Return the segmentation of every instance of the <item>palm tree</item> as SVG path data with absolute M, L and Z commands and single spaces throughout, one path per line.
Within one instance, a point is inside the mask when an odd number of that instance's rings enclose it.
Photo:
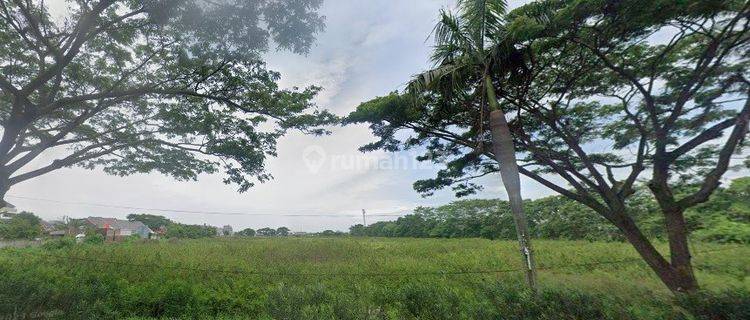
M 478 106 L 481 119 L 488 110 L 492 145 L 491 154 L 499 164 L 502 181 L 508 194 L 524 264 L 527 268 L 526 279 L 532 290 L 536 290 L 536 276 L 534 258 L 528 228 L 527 218 L 523 210 L 518 166 L 516 161 L 514 145 L 506 117 L 497 99 L 495 83 L 501 79 L 510 79 L 524 76 L 522 55 L 513 46 L 508 44 L 503 23 L 506 5 L 504 0 L 459 0 L 457 15 L 442 10 L 440 20 L 434 30 L 436 44 L 432 59 L 435 63 L 435 68 L 418 75 L 409 85 L 410 90 L 416 93 L 434 90 L 450 96 L 464 96 L 476 102 L 468 105 Z M 484 134 L 483 130 L 479 130 L 479 135 Z

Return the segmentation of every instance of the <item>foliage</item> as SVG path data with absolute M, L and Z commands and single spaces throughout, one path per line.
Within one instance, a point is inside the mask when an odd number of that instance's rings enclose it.
M 254 229 L 250 228 L 246 228 L 234 234 L 237 236 L 246 237 L 253 237 L 256 235 L 256 231 Z
M 154 230 L 163 225 L 167 230 L 166 235 L 167 238 L 189 238 L 193 239 L 211 237 L 216 237 L 218 228 L 212 226 L 202 225 L 188 225 L 175 222 L 162 216 L 149 214 L 132 214 L 127 216 L 129 221 L 140 221 Z M 290 229 L 284 226 L 275 229 L 268 227 L 255 230 L 251 228 L 247 228 L 235 233 L 235 235 L 244 237 L 265 236 L 288 236 L 290 233 Z M 226 233 L 223 228 L 221 232 Z
M 288 236 L 290 231 L 290 229 L 283 226 L 276 229 L 276 235 L 281 236 Z
M 703 292 L 692 295 L 681 295 L 677 296 L 679 305 L 688 311 L 687 313 L 695 316 L 695 319 L 705 320 L 722 319 L 745 319 L 750 317 L 750 291 L 736 290 L 731 290 L 715 294 L 711 294 Z
M 350 234 L 358 236 L 401 237 L 421 237 L 456 238 L 475 237 L 510 240 L 516 237 L 512 218 L 507 201 L 474 199 L 476 200 L 460 200 L 440 207 L 418 207 L 413 214 L 401 217 L 394 221 L 382 221 L 364 227 L 360 224 L 350 227 Z M 524 201 L 524 206 L 529 218 L 531 234 L 536 238 L 547 239 L 554 239 L 603 241 L 624 240 L 622 233 L 610 223 L 582 204 L 562 196 L 552 196 L 533 200 Z M 747 188 L 750 177 L 734 179 L 727 188 L 720 188 L 709 201 L 686 212 L 690 232 L 696 240 L 724 243 L 750 243 L 750 212 L 748 204 Z M 650 238 L 666 239 L 664 222 L 655 199 L 647 192 L 641 192 L 640 188 L 637 195 L 631 198 L 630 206 L 640 210 L 633 214 L 639 226 Z M 691 185 L 682 188 L 691 189 Z
M 40 223 L 41 219 L 29 212 L 22 212 L 17 214 L 16 214 L 9 220 L 0 222 L 0 239 L 33 239 L 41 235 L 41 225 Z
M 330 230 L 325 230 L 323 231 L 315 234 L 318 235 L 326 237 L 339 236 L 343 236 L 347 234 L 345 232 Z
M 100 234 L 101 233 L 98 233 L 94 234 L 88 235 L 84 238 L 83 243 L 85 244 L 89 244 L 94 245 L 103 244 L 105 241 L 104 235 Z
M 231 236 L 233 235 L 233 231 L 231 225 L 224 225 L 220 230 L 221 234 L 224 236 Z
M 42 248 L 49 250 L 65 249 L 74 247 L 76 244 L 76 239 L 72 237 L 66 237 L 68 236 L 57 239 L 52 239 L 48 240 L 43 243 Z
M 746 223 L 741 223 L 719 218 L 714 219 L 708 228 L 699 230 L 695 233 L 696 237 L 703 240 L 724 243 L 750 243 L 750 224 Z
M 163 216 L 148 214 L 129 214 L 126 218 L 130 221 L 139 221 L 143 223 L 151 229 L 155 231 L 160 227 L 165 227 L 170 225 L 174 222 Z
M 277 232 L 276 229 L 270 228 L 271 227 L 266 227 L 264 228 L 263 228 L 256 230 L 256 234 L 259 236 L 267 236 L 265 237 L 272 236 L 276 236 Z
M 189 0 L 154 1 L 111 0 L 97 2 L 66 0 L 62 17 L 53 17 L 45 0 L 0 2 L 0 38 L 4 45 L 0 52 L 0 121 L 3 131 L 0 141 L 0 197 L 4 195 L 11 186 L 64 167 L 103 168 L 108 174 L 125 175 L 134 173 L 159 172 L 179 180 L 194 180 L 202 173 L 224 172 L 226 184 L 236 184 L 241 192 L 271 178 L 265 167 L 265 159 L 276 155 L 276 141 L 290 129 L 312 134 L 325 134 L 323 127 L 336 119 L 327 111 L 318 110 L 312 100 L 321 88 L 316 87 L 283 89 L 278 86 L 280 74 L 267 69 L 261 58 L 274 43 L 278 50 L 306 53 L 323 27 L 323 18 L 318 13 L 322 0 L 271 1 Z M 37 163 L 32 161 L 50 153 L 51 162 Z
M 541 282 L 540 294 L 534 296 L 524 289 L 522 273 L 452 274 L 424 274 L 430 272 L 522 269 L 515 242 L 475 239 L 289 238 L 256 239 L 224 238 L 115 244 L 103 246 L 75 246 L 56 249 L 31 248 L 0 251 L 0 314 L 28 318 L 43 314 L 47 317 L 65 319 L 116 318 L 322 319 L 712 319 L 745 319 L 750 306 L 747 285 L 742 279 L 746 275 L 750 248 L 696 242 L 696 271 L 706 290 L 699 295 L 673 298 L 643 262 L 606 263 L 637 258 L 637 254 L 627 244 L 578 241 L 536 241 Z M 668 244 L 658 242 L 659 250 L 666 249 Z M 371 272 L 382 276 L 362 276 Z
M 213 226 L 201 225 L 191 225 L 176 223 L 172 223 L 167 227 L 166 238 L 186 238 L 193 239 L 215 237 L 217 234 L 217 228 Z
M 148 214 L 131 214 L 126 217 L 130 221 L 140 221 L 150 228 L 155 231 L 161 227 L 166 227 L 166 232 L 165 236 L 168 238 L 188 238 L 193 239 L 211 237 L 215 237 L 217 234 L 217 228 L 212 226 L 202 225 L 188 225 L 175 222 L 163 216 Z
M 508 240 L 516 238 L 514 223 L 507 201 L 475 199 L 476 200 L 459 200 L 447 205 L 436 207 L 418 207 L 412 214 L 401 217 L 394 221 L 380 221 L 363 228 L 360 224 L 350 228 L 350 234 L 358 236 L 464 238 L 471 237 Z M 602 240 L 607 241 L 623 239 L 619 231 L 588 208 L 561 196 L 553 196 L 534 200 L 525 200 L 524 206 L 529 218 L 530 233 L 536 238 L 547 239 L 588 240 Z

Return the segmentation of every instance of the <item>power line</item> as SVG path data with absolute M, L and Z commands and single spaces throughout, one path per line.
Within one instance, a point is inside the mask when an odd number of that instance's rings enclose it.
M 125 265 L 140 268 L 156 268 L 182 270 L 206 273 L 211 273 L 241 275 L 270 276 L 300 276 L 343 277 L 351 276 L 362 277 L 418 276 L 444 276 L 459 275 L 482 274 L 494 274 L 518 272 L 526 272 L 525 268 L 515 269 L 473 270 L 424 271 L 422 272 L 341 272 L 319 273 L 297 272 L 264 272 L 251 270 L 196 268 L 178 265 L 150 264 L 144 264 L 102 259 L 96 259 L 73 256 L 65 256 L 45 253 L 35 255 L 36 256 L 61 260 L 74 260 L 111 265 Z M 620 264 L 639 262 L 643 262 L 643 258 L 630 258 L 620 260 L 600 261 L 585 263 L 537 267 L 538 270 L 552 270 L 579 267 L 589 267 L 601 265 Z M 740 248 L 747 248 L 744 246 L 731 247 L 695 252 L 695 254 L 704 254 L 732 250 Z M 16 252 L 30 255 L 34 255 L 32 252 L 24 251 L 16 251 Z
M 96 203 L 58 200 L 23 196 L 6 195 L 6 197 L 18 199 L 56 203 L 87 206 L 134 210 L 195 214 L 214 215 L 253 216 L 274 216 L 297 217 L 322 217 L 339 218 L 343 217 L 350 218 L 356 218 L 360 215 L 352 214 L 325 214 L 315 213 L 311 214 L 295 213 L 281 213 L 281 214 L 262 212 L 237 212 L 215 211 L 188 210 L 180 209 L 155 208 L 120 205 L 115 205 Z M 302 211 L 319 212 L 324 210 L 316 209 L 293 209 L 289 210 L 279 209 L 253 209 L 259 211 L 265 211 L 288 212 Z M 368 216 L 385 217 L 399 217 L 404 215 L 404 212 L 409 210 L 402 210 L 402 212 L 395 212 L 376 214 L 368 214 Z

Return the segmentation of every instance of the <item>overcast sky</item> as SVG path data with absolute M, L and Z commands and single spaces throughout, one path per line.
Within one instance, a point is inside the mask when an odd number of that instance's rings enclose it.
M 278 157 L 269 161 L 269 169 L 275 179 L 239 195 L 235 187 L 222 184 L 220 175 L 204 175 L 196 182 L 177 182 L 158 174 L 143 174 L 126 177 L 108 176 L 98 169 L 93 171 L 76 168 L 60 170 L 18 185 L 11 189 L 10 195 L 62 201 L 66 203 L 8 197 L 19 209 L 35 212 L 43 218 L 102 216 L 123 218 L 129 213 L 147 213 L 160 214 L 181 222 L 215 225 L 232 225 L 234 229 L 287 226 L 294 231 L 346 230 L 352 224 L 361 223 L 361 209 L 371 214 L 405 213 L 419 205 L 440 205 L 454 200 L 451 191 L 440 192 L 430 198 L 423 198 L 411 188 L 416 179 L 432 177 L 437 169 L 414 162 L 414 154 L 358 153 L 357 147 L 374 140 L 365 126 L 334 128 L 330 136 L 310 137 L 295 133 L 279 140 Z M 318 36 L 317 44 L 308 56 L 299 56 L 287 53 L 274 53 L 267 56 L 270 68 L 282 72 L 282 86 L 320 85 L 325 88 L 318 98 L 317 103 L 339 115 L 345 115 L 354 110 L 359 103 L 401 88 L 410 76 L 429 67 L 428 58 L 432 43 L 425 41 L 435 23 L 439 9 L 453 6 L 450 0 L 326 0 L 321 12 L 326 16 L 327 30 Z M 477 198 L 505 198 L 498 175 L 481 179 L 485 189 Z M 232 215 L 166 212 L 85 205 L 81 203 L 94 203 L 118 206 L 237 213 Z M 524 178 L 523 197 L 532 198 L 552 194 L 541 186 Z M 290 216 L 312 214 L 339 215 L 335 217 L 310 217 Z M 368 223 L 392 217 L 369 217 Z M 511 1 L 512 8 L 520 3 Z

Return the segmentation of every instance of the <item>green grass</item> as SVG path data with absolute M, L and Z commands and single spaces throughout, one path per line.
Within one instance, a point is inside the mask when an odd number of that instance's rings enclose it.
M 536 298 L 523 289 L 522 272 L 460 273 L 465 272 L 520 269 L 522 265 L 515 242 L 475 239 L 294 238 L 257 238 L 168 241 L 106 245 L 81 245 L 59 249 L 0 250 L 0 311 L 5 315 L 72 318 L 113 317 L 207 317 L 297 319 L 341 318 L 362 319 L 418 319 L 575 318 L 647 319 L 658 317 L 687 318 L 692 308 L 705 307 L 710 312 L 748 312 L 750 246 L 694 244 L 696 274 L 706 294 L 682 305 L 661 285 L 647 266 L 640 261 L 619 263 L 610 262 L 638 258 L 633 249 L 625 243 L 593 243 L 582 241 L 536 241 L 535 246 L 540 273 L 541 292 Z

